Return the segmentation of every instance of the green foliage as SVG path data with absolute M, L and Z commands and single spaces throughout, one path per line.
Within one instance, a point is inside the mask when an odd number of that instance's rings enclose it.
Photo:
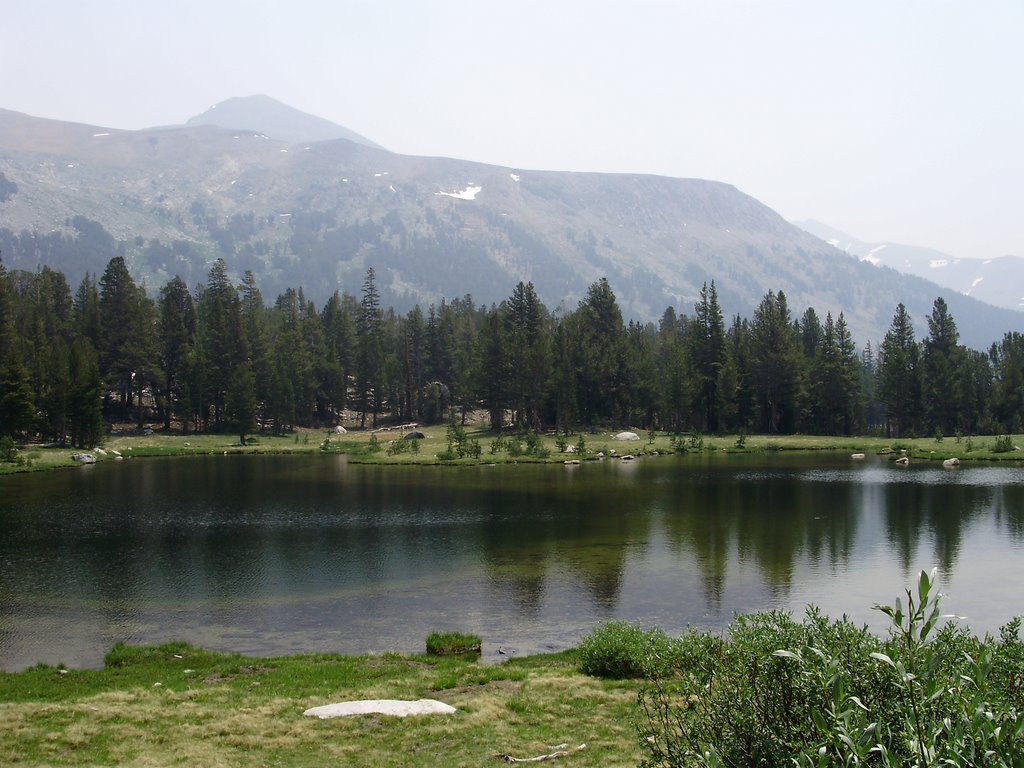
M 729 629 L 729 641 L 697 632 L 684 637 L 678 676 L 649 686 L 639 697 L 644 719 L 640 737 L 649 754 L 644 766 L 722 765 L 727 766 L 822 766 L 867 764 L 885 766 L 991 765 L 1016 767 L 1024 762 L 1024 715 L 1020 707 L 1024 667 L 1024 647 L 1019 638 L 1019 618 L 1003 627 L 1000 640 L 975 638 L 968 630 L 949 624 L 942 626 L 934 574 L 920 573 L 916 596 L 910 592 L 890 606 L 875 606 L 892 622 L 889 637 L 883 640 L 845 620 L 829 621 L 812 608 L 800 624 L 777 612 L 738 618 Z
M 637 625 L 619 621 L 614 621 L 599 626 L 582 639 L 579 649 L 580 671 L 591 676 L 615 679 L 642 678 L 660 679 L 673 673 L 679 663 L 681 643 L 669 637 L 662 629 L 655 627 L 646 630 Z
M 10 463 L 16 462 L 18 457 L 18 451 L 12 437 L 5 435 L 0 438 L 0 461 Z
M 482 646 L 481 638 L 476 635 L 457 632 L 433 632 L 426 639 L 426 651 L 428 655 L 437 656 L 453 656 L 480 655 Z
M 992 451 L 994 453 L 1002 453 L 1014 451 L 1015 449 L 1011 435 L 999 435 L 995 440 L 993 444 Z
M 699 451 L 703 450 L 704 444 L 703 436 L 696 430 L 692 430 L 688 435 L 688 450 Z
M 747 437 L 746 433 L 741 431 L 738 436 L 735 442 L 735 447 L 739 449 L 744 449 L 746 446 L 746 441 Z
M 379 452 L 381 448 L 379 441 L 376 434 L 371 434 L 366 446 L 366 452 L 370 454 L 374 454 Z
M 411 440 L 398 439 L 390 442 L 386 450 L 386 454 L 389 456 L 394 456 L 407 453 L 410 449 L 410 445 L 415 443 L 417 441 Z

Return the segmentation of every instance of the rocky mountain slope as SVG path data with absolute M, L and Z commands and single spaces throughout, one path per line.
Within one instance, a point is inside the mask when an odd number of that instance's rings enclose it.
M 935 296 L 945 295 L 966 343 L 985 348 L 1008 330 L 1024 330 L 1024 313 L 993 308 L 920 279 L 865 264 L 782 219 L 777 213 L 726 183 L 692 179 L 528 170 L 448 159 L 404 156 L 346 139 L 294 142 L 270 138 L 264 131 L 195 124 L 139 131 L 126 131 L 39 119 L 0 109 L 0 193 L 0 248 L 8 268 L 34 269 L 43 262 L 65 272 L 74 285 L 85 271 L 99 272 L 114 252 L 123 252 L 135 274 L 153 291 L 177 273 L 193 285 L 204 280 L 212 260 L 223 256 L 233 276 L 252 269 L 268 302 L 287 286 L 301 286 L 318 305 L 337 288 L 358 295 L 366 267 L 375 267 L 383 302 L 401 309 L 470 293 L 479 304 L 503 300 L 519 280 L 531 280 L 549 308 L 574 308 L 594 280 L 607 276 L 628 319 L 654 320 L 669 306 L 689 314 L 703 282 L 715 280 L 725 312 L 750 316 L 766 291 L 784 289 L 795 314 L 812 305 L 820 315 L 843 311 L 858 343 L 876 342 L 885 334 L 897 302 L 906 302 L 921 334 Z

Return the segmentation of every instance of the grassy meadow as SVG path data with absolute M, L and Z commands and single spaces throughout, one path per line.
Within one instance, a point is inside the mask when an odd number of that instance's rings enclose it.
M 476 766 L 500 764 L 506 755 L 522 759 L 587 746 L 556 762 L 574 766 L 636 766 L 642 757 L 634 719 L 640 682 L 602 680 L 579 673 L 575 652 L 515 659 L 496 666 L 461 657 L 383 655 L 354 657 L 311 655 L 257 659 L 206 652 L 181 643 L 152 647 L 114 646 L 102 670 L 77 670 L 40 666 L 0 677 L 0 764 L 7 766 L 293 766 Z M 398 717 L 372 715 L 324 720 L 302 716 L 307 708 L 340 701 L 377 698 L 438 699 L 458 708 L 457 714 Z
M 449 446 L 446 425 L 419 428 L 426 437 L 416 441 L 403 441 L 401 430 L 351 431 L 341 436 L 322 430 L 303 430 L 281 436 L 260 434 L 247 438 L 246 446 L 240 445 L 236 434 L 183 434 L 179 432 L 126 433 L 108 436 L 95 454 L 98 462 L 156 456 L 236 454 L 242 453 L 271 454 L 330 452 L 346 454 L 352 462 L 388 464 L 467 464 L 525 462 L 560 462 L 577 459 L 592 460 L 600 457 L 659 455 L 679 453 L 748 453 L 782 451 L 841 451 L 898 456 L 905 452 L 913 460 L 940 461 L 954 456 L 962 461 L 1024 461 L 1024 454 L 1014 448 L 1024 445 L 1024 435 L 897 439 L 871 436 L 755 435 L 675 435 L 637 431 L 640 441 L 613 441 L 611 431 L 577 433 L 561 438 L 552 434 L 538 436 L 532 448 L 519 439 L 517 449 L 509 449 L 514 436 L 499 437 L 490 431 L 468 426 L 465 432 L 466 445 L 477 444 L 479 455 L 446 456 Z M 85 450 L 27 445 L 18 446 L 18 461 L 0 461 L 0 474 L 79 466 L 71 457 Z M 560 442 L 574 450 L 571 454 L 562 452 Z

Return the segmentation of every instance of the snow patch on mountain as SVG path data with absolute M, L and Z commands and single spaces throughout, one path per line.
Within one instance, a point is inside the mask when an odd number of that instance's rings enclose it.
M 464 200 L 475 200 L 477 195 L 482 191 L 482 186 L 471 183 L 464 190 L 451 192 L 439 191 L 434 194 L 438 196 L 447 196 Z

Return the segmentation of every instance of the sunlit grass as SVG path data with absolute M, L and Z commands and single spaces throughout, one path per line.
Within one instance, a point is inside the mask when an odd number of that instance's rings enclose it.
M 641 757 L 632 722 L 639 683 L 611 684 L 577 673 L 574 654 L 566 653 L 512 660 L 500 666 L 463 659 L 390 655 L 353 657 L 315 655 L 262 659 L 208 653 L 179 644 L 121 651 L 117 665 L 100 670 L 67 670 L 42 666 L 0 678 L 0 765 L 251 766 L 255 765 L 472 766 L 494 763 L 504 754 L 523 757 L 547 754 L 558 744 L 588 745 L 571 759 L 574 766 L 635 766 Z M 363 698 L 440 699 L 458 708 L 456 715 L 398 718 L 375 715 L 322 721 L 301 715 L 306 708 L 333 702 Z

